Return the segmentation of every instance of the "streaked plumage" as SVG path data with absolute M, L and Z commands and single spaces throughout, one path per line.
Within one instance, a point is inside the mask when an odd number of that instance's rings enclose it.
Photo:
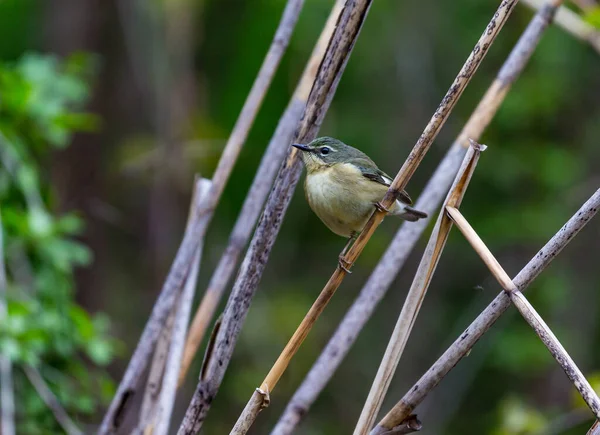
M 352 237 L 361 231 L 374 210 L 374 205 L 383 198 L 392 181 L 390 177 L 378 168 L 376 164 L 364 153 L 333 138 L 325 137 L 316 139 L 307 145 L 293 145 L 302 151 L 302 157 L 307 170 L 305 185 L 305 194 L 310 207 L 330 230 L 341 236 Z M 404 190 L 390 210 L 390 214 L 396 215 L 406 220 L 415 221 L 428 215 L 411 207 L 412 201 Z

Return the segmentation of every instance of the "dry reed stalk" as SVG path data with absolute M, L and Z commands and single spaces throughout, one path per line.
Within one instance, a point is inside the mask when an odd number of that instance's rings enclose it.
M 207 355 L 198 385 L 179 430 L 180 434 L 196 433 L 200 429 L 208 411 L 221 383 L 243 323 L 263 272 L 266 263 L 302 169 L 301 162 L 296 149 L 292 148 L 287 158 L 283 163 L 245 257 L 241 265 L 239 273 L 226 307 L 211 352 Z M 344 70 L 369 8 L 372 0 L 357 0 L 344 5 L 316 77 L 305 108 L 300 125 L 295 136 L 294 142 L 308 142 L 316 136 Z
M 546 323 L 517 287 L 485 244 L 466 219 L 456 207 L 446 206 L 446 211 L 464 236 L 508 295 L 519 312 L 536 333 L 571 381 L 597 419 L 600 418 L 600 399 L 575 363 Z
M 165 383 L 168 377 L 172 377 L 172 372 L 179 369 L 181 360 L 181 354 L 178 362 L 177 357 L 172 361 L 174 352 L 179 346 L 181 340 L 185 340 L 185 329 L 189 320 L 189 310 L 193 301 L 193 294 L 197 281 L 202 246 L 198 246 L 192 267 L 186 280 L 182 294 L 178 298 L 166 321 L 165 326 L 162 330 L 154 351 L 153 359 L 147 381 L 138 422 L 137 434 L 158 433 L 158 426 L 162 425 L 161 409 L 167 409 L 174 391 L 170 391 L 170 383 Z M 189 232 L 193 219 L 194 212 L 209 190 L 211 182 L 207 179 L 196 178 L 185 232 Z M 187 309 L 185 304 L 190 304 Z
M 592 426 L 588 431 L 586 435 L 600 435 L 600 420 L 596 420 Z
M 248 427 L 249 421 L 253 421 L 268 401 L 269 393 L 275 386 L 314 324 L 343 280 L 348 270 L 356 260 L 375 230 L 382 221 L 386 213 L 385 210 L 391 206 L 399 193 L 406 185 L 420 163 L 472 77 L 481 63 L 485 55 L 512 11 L 518 0 L 503 0 L 444 98 L 431 119 L 379 205 L 363 229 L 360 235 L 341 260 L 348 266 L 343 269 L 339 264 L 323 289 L 280 355 L 261 385 L 253 394 L 234 428 L 234 432 L 239 429 L 239 434 Z
M 156 424 L 152 435 L 167 435 L 175 399 L 187 332 L 198 277 L 203 246 L 199 244 L 195 253 L 192 266 L 185 283 L 183 290 L 176 307 L 176 315 L 174 323 L 161 387 L 159 400 L 157 405 L 155 419 Z M 191 214 L 195 208 L 194 204 L 202 201 L 210 189 L 211 181 L 206 179 L 201 179 L 196 182 L 194 199 L 190 213 L 188 225 L 192 222 Z
M 167 318 L 164 326 L 161 331 L 153 353 L 153 356 L 145 389 L 141 407 L 139 414 L 137 433 L 140 434 L 144 433 L 147 427 L 154 424 L 154 417 L 156 412 L 157 402 L 159 397 L 161 384 L 166 362 L 178 304 L 180 299 L 178 298 Z
M 463 357 L 467 355 L 481 337 L 508 308 L 511 304 L 510 298 L 505 292 L 501 292 L 471 324 L 404 396 L 387 414 L 371 432 L 371 435 L 380 435 L 390 430 L 404 421 L 425 398 Z M 513 281 L 521 292 L 530 285 L 533 281 L 551 262 L 600 209 L 600 189 L 598 189 L 569 220 L 545 245 L 519 273 Z
M 98 432 L 102 435 L 115 431 L 123 420 L 128 404 L 137 392 L 138 385 L 147 365 L 160 333 L 188 274 L 198 245 L 203 238 L 230 174 L 279 63 L 288 44 L 303 4 L 305 0 L 288 0 L 281 20 L 265 59 L 233 129 L 213 176 L 211 188 L 204 201 L 198 206 L 189 235 L 184 236 L 168 275 L 150 316 L 115 395 L 104 417 Z
M 431 281 L 452 226 L 452 221 L 442 209 L 439 215 L 419 265 L 378 370 L 354 431 L 355 435 L 366 434 L 373 425 L 394 374 Z M 448 194 L 444 205 L 458 207 L 462 201 L 480 156 L 481 151 L 485 150 L 485 146 L 472 142 L 472 146 L 465 157 L 460 170 L 457 174 L 453 185 Z
M 420 236 L 430 222 L 429 218 L 413 223 L 403 223 L 390 245 L 336 331 L 288 404 L 271 435 L 287 435 L 291 434 L 333 375 L 353 344 L 361 330 L 401 269 Z M 444 198 L 459 168 L 467 148 L 469 138 L 478 141 L 498 110 L 512 85 L 521 74 L 538 44 L 544 31 L 548 26 L 562 0 L 553 0 L 546 2 L 547 6 L 538 11 L 514 47 L 494 81 L 467 122 L 465 126 L 440 164 L 419 197 L 415 207 L 426 212 L 431 216 Z
M 206 291 L 196 313 L 187 338 L 179 381 L 180 386 L 203 339 L 227 285 L 237 265 L 242 251 L 248 242 L 281 163 L 288 151 L 288 147 L 304 109 L 319 66 L 345 0 L 337 0 L 331 12 L 302 75 L 299 83 L 268 145 L 230 237 L 228 244 L 212 276 Z
M 83 433 L 74 423 L 68 415 L 37 369 L 32 366 L 25 366 L 23 369 L 27 377 L 40 397 L 53 414 L 56 420 L 65 432 L 69 435 L 83 435 Z
M 555 18 L 555 23 L 568 33 L 580 40 L 588 43 L 600 54 L 600 31 L 591 25 L 587 23 L 576 13 L 566 7 L 561 7 L 558 11 Z M 523 0 L 523 3 L 534 9 L 538 9 L 542 7 L 544 2 L 543 0 Z
M 7 435 L 14 435 L 16 431 L 15 426 L 15 416 L 14 395 L 12 369 L 12 361 L 5 355 L 0 353 L 0 433 Z M 8 314 L 6 298 L 7 298 L 7 280 L 4 251 L 4 230 L 0 211 L 0 324 L 4 324 L 7 318 Z

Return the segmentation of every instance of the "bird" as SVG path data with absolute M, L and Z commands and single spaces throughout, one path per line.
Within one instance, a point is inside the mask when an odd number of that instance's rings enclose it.
M 411 222 L 427 217 L 426 213 L 413 208 L 410 196 L 404 191 L 400 192 L 396 200 L 388 210 L 383 209 L 380 203 L 392 182 L 392 178 L 384 172 L 363 152 L 332 137 L 319 137 L 306 144 L 295 143 L 291 145 L 298 149 L 307 172 L 304 185 L 306 199 L 311 209 L 330 230 L 336 234 L 349 239 L 340 257 L 339 265 L 349 273 L 343 257 L 351 244 L 358 236 L 376 208 Z

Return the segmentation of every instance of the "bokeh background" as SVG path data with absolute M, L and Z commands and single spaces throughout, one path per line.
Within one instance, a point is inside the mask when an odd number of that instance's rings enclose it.
M 55 337 L 46 337 L 46 351 L 30 350 L 31 342 L 16 333 L 3 336 L 4 350 L 11 347 L 17 365 L 30 358 L 80 425 L 93 429 L 108 399 L 125 368 L 182 237 L 195 172 L 210 177 L 271 40 L 285 3 L 281 0 L 154 0 L 5 0 L 0 3 L 0 60 L 4 69 L 24 71 L 31 80 L 42 77 L 48 89 L 61 82 L 47 71 L 69 71 L 80 92 L 64 103 L 91 114 L 71 120 L 57 146 L 45 136 L 19 142 L 28 162 L 36 168 L 45 206 L 54 217 L 76 210 L 80 220 L 60 237 L 77 240 L 90 249 L 70 254 L 65 294 L 91 314 L 80 313 L 80 324 L 92 328 L 87 336 L 75 328 L 61 333 L 78 335 L 68 354 L 52 349 Z M 600 177 L 600 53 L 552 26 L 483 138 L 489 148 L 482 156 L 461 209 L 512 277 L 599 186 Z M 365 150 L 388 174 L 396 173 L 497 6 L 498 1 L 460 0 L 379 1 L 374 2 L 321 131 Z M 424 425 L 423 434 L 580 434 L 591 424 L 590 415 L 561 370 L 524 321 L 511 309 L 417 410 Z M 290 206 L 225 379 L 203 430 L 208 434 L 226 434 L 335 267 L 344 240 L 331 233 L 310 210 L 299 186 Z M 394 404 L 500 290 L 462 236 L 453 230 L 383 408 Z M 599 223 L 593 220 L 529 289 L 530 298 L 586 375 L 600 380 L 600 326 Z M 223 249 L 264 150 L 334 1 L 307 0 L 289 47 L 217 209 L 205 247 L 198 290 L 201 295 Z M 425 234 L 350 353 L 297 432 L 303 434 L 342 434 L 352 432 L 425 245 Z M 386 248 L 400 222 L 389 217 L 380 227 L 280 382 L 268 410 L 261 414 L 251 433 L 268 433 Z M 534 13 L 525 6 L 518 6 L 411 182 L 407 190 L 416 198 Z M 15 377 L 21 433 L 61 433 L 17 367 Z M 31 237 L 19 233 L 8 211 L 7 242 L 23 240 L 34 265 L 35 281 L 44 283 Z M 194 389 L 201 358 L 197 360 L 175 406 L 174 425 L 178 425 Z M 9 138 L 31 133 L 5 108 L 0 94 L 2 133 Z M 1 196 L 3 214 L 12 207 L 28 217 L 17 191 Z M 19 314 L 18 283 L 8 287 L 10 314 Z M 92 367 L 101 373 L 102 385 L 78 386 Z M 50 287 L 48 299 L 46 313 L 57 305 Z M 75 355 L 84 354 L 76 371 L 71 365 Z M 17 280 L 9 268 L 9 283 Z

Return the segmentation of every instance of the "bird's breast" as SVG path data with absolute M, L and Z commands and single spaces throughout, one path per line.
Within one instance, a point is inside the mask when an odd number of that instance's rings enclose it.
M 335 233 L 348 238 L 352 232 L 360 232 L 373 210 L 373 198 L 377 197 L 376 201 L 381 199 L 385 190 L 372 193 L 372 182 L 363 177 L 359 169 L 352 165 L 342 164 L 327 168 L 307 174 L 305 185 L 306 198 L 311 208 L 324 223 Z

